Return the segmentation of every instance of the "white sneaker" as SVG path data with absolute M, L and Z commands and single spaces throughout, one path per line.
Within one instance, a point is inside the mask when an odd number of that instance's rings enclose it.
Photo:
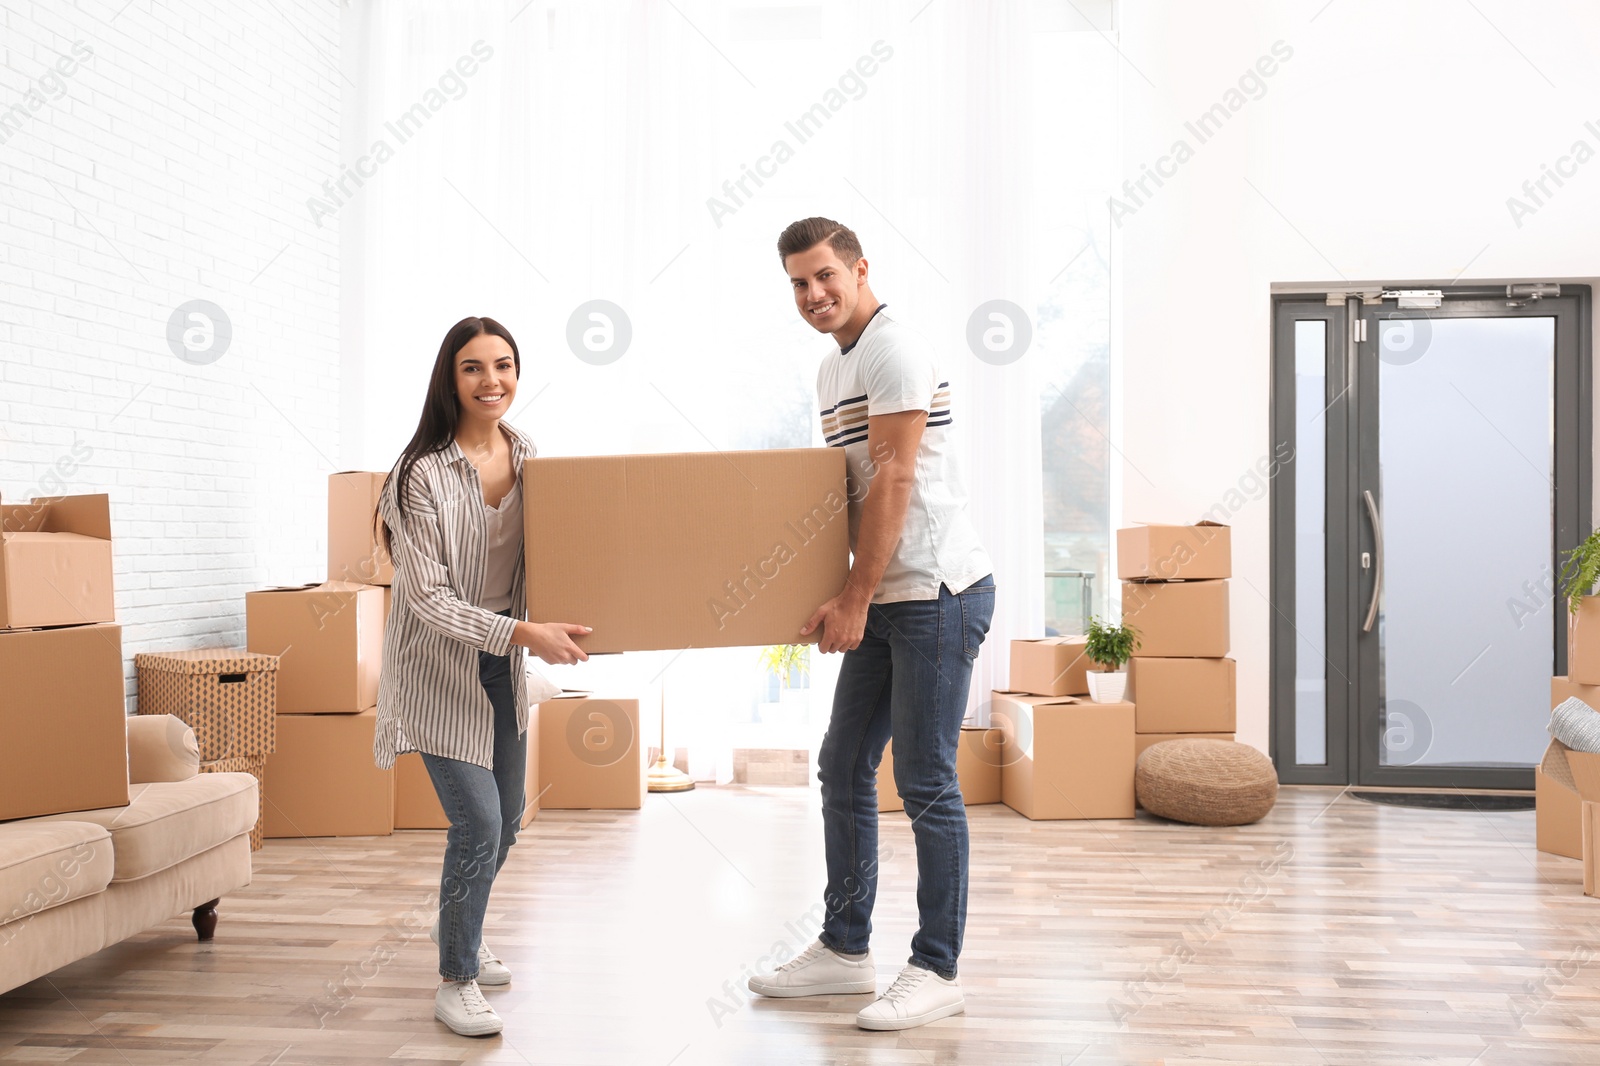
M 485 941 L 480 937 L 478 955 L 480 970 L 476 980 L 478 984 L 486 986 L 502 986 L 510 984 L 512 979 L 509 969 L 488 948 Z M 430 939 L 437 945 L 439 941 L 439 923 L 437 918 L 430 931 Z
M 874 992 L 876 988 L 876 970 L 869 951 L 862 960 L 854 961 L 843 958 L 818 940 L 770 974 L 753 976 L 747 981 L 750 991 L 767 997 L 782 998 L 821 995 L 860 994 Z
M 456 1034 L 464 1036 L 486 1036 L 501 1033 L 504 1023 L 485 999 L 475 981 L 441 983 L 436 993 L 434 1017 L 445 1024 Z
M 860 1028 L 871 1030 L 899 1030 L 912 1028 L 963 1012 L 964 997 L 958 980 L 947 980 L 928 970 L 908 964 L 881 998 L 858 1012 L 857 1023 Z

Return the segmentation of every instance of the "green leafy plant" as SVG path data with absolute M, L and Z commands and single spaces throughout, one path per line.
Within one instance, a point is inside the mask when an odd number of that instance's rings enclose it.
M 791 672 L 797 672 L 802 676 L 809 676 L 809 657 L 810 645 L 790 645 L 768 646 L 761 651 L 760 664 L 771 672 L 777 674 L 783 687 L 788 688 Z
M 1600 529 L 1597 529 L 1575 548 L 1568 553 L 1563 563 L 1560 576 L 1560 585 L 1568 601 L 1568 608 L 1571 613 L 1578 613 L 1581 599 L 1591 593 L 1600 575 Z
M 1092 615 L 1087 633 L 1086 653 L 1091 660 L 1113 671 L 1120 670 L 1140 645 L 1137 629 L 1125 624 L 1113 625 L 1104 622 Z

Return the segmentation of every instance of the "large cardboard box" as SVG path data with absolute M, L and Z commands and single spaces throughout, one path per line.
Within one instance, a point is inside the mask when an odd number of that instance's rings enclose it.
M 120 625 L 104 623 L 63 628 L 0 632 L 0 820 L 122 806 L 129 804 L 124 678 Z
M 1088 694 L 1087 671 L 1102 669 L 1086 655 L 1087 638 L 1083 636 L 1052 637 L 1013 640 L 1011 644 L 1009 687 L 1011 691 L 1041 695 L 1079 695 Z
M 566 693 L 538 705 L 538 798 L 542 809 L 640 809 L 646 790 L 646 770 L 640 724 L 640 708 L 638 699 L 611 699 L 579 693 Z
M 394 829 L 448 829 L 449 821 L 439 801 L 431 779 L 420 755 L 414 752 L 401 755 L 395 762 L 395 804 Z M 526 828 L 535 818 L 539 809 L 538 727 L 536 718 L 530 720 L 526 736 L 528 745 L 524 808 L 521 820 L 522 827 Z M 537 715 L 537 706 L 532 713 Z
M 376 705 L 384 628 L 384 588 L 348 582 L 332 581 L 320 584 L 253 591 L 246 595 L 247 644 L 250 651 L 279 656 L 276 709 L 280 715 L 337 713 L 354 714 Z
M 1192 579 L 1219 579 L 1231 577 L 1231 536 L 1229 527 L 1212 521 L 1203 521 L 1193 525 L 1142 524 L 1117 530 L 1118 579 L 1157 580 Z
M 1135 708 L 1130 702 L 1092 703 L 1070 696 L 1038 696 L 996 691 L 991 707 L 992 721 L 1002 730 L 1001 785 L 1003 803 L 1032 820 L 1134 818 Z
M 1001 802 L 1001 786 L 1000 763 L 1003 740 L 1002 731 L 997 728 L 962 727 L 957 757 L 958 786 L 965 807 Z M 894 777 L 892 739 L 885 749 L 878 771 L 877 783 L 879 812 L 904 811 L 904 803 L 898 792 Z
M 1126 697 L 1136 705 L 1136 733 L 1233 733 L 1236 728 L 1236 662 L 1227 658 L 1164 658 L 1136 656 L 1129 661 Z
M 1586 895 L 1595 896 L 1600 895 L 1600 754 L 1576 751 L 1567 748 L 1558 741 L 1552 740 L 1552 746 L 1565 756 L 1576 791 L 1583 801 L 1580 813 L 1580 848 L 1584 874 L 1584 891 Z M 1541 768 L 1550 773 L 1548 750 L 1546 763 Z
M 389 835 L 394 827 L 394 771 L 376 768 L 373 749 L 377 711 L 375 707 L 358 714 L 294 715 L 278 720 L 277 750 L 266 759 L 263 784 L 265 799 L 265 834 L 266 838 Z
M 1567 612 L 1568 632 L 1568 679 L 1577 685 L 1600 685 L 1600 596 L 1584 596 L 1576 613 Z M 1557 607 L 1566 612 L 1566 599 L 1557 600 Z
M 1137 629 L 1139 642 L 1136 654 L 1147 657 L 1190 657 L 1221 658 L 1229 653 L 1229 582 L 1224 579 L 1167 582 L 1146 582 L 1126 581 L 1122 583 L 1122 620 Z
M 1536 847 L 1539 851 L 1576 859 L 1582 859 L 1582 800 L 1578 794 L 1562 747 L 1552 741 L 1535 773 L 1536 823 Z M 1557 675 L 1551 681 L 1551 708 L 1555 707 L 1569 698 L 1575 697 L 1600 710 L 1600 687 L 1575 683 L 1567 676 Z
M 0 504 L 0 629 L 74 625 L 114 621 L 113 568 L 108 495 L 40 497 L 27 504 Z
M 1536 828 L 1536 847 L 1538 851 L 1581 860 L 1583 856 L 1581 823 L 1583 802 L 1577 793 L 1563 757 L 1560 770 L 1554 775 L 1546 773 L 1542 765 L 1535 769 Z M 1545 763 L 1551 763 L 1551 755 L 1547 748 Z
M 387 474 L 380 472 L 345 471 L 329 475 L 328 520 L 328 579 L 373 585 L 388 586 L 393 584 L 393 563 L 382 544 L 376 521 L 379 500 Z
M 757 646 L 807 642 L 798 632 L 819 606 L 842 591 L 849 569 L 847 490 L 843 449 L 822 448 L 568 458 L 536 458 L 526 462 L 523 487 L 527 499 L 556 501 L 555 506 L 525 508 L 526 571 L 530 618 L 590 625 L 594 632 L 574 639 L 589 653 L 700 647 Z
M 202 763 L 267 755 L 273 751 L 275 740 L 277 657 L 228 648 L 139 653 L 135 657 L 138 685 L 137 713 L 142 714 L 171 714 L 188 724 L 195 732 Z
M 1180 732 L 1158 733 L 1135 733 L 1135 760 L 1153 745 L 1164 741 L 1186 739 L 1203 739 L 1229 741 L 1235 741 L 1235 732 L 1187 733 Z M 1138 714 L 1138 707 L 1136 703 L 1136 723 Z

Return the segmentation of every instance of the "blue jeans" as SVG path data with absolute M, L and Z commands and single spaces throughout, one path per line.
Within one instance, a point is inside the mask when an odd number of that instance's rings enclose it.
M 475 980 L 479 969 L 478 954 L 484 918 L 492 884 L 518 834 L 525 801 L 526 738 L 519 733 L 508 657 L 479 652 L 480 679 L 495 712 L 493 772 L 474 764 L 425 753 L 421 754 L 449 823 L 440 892 L 440 975 L 447 981 Z
M 870 605 L 861 645 L 844 654 L 829 725 L 819 755 L 826 862 L 825 919 L 818 939 L 838 953 L 857 954 L 868 951 L 878 872 L 878 814 L 876 776 L 884 748 L 893 735 L 895 783 L 912 823 L 917 856 L 919 929 L 912 940 L 910 962 L 950 980 L 955 977 L 965 926 L 968 878 L 968 829 L 955 764 L 973 664 L 993 617 L 995 589 L 991 576 L 954 595 L 941 585 L 939 599 Z

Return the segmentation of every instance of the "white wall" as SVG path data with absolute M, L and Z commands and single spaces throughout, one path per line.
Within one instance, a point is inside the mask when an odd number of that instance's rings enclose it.
M 1194 153 L 1120 221 L 1114 353 L 1121 362 L 1121 520 L 1191 520 L 1219 501 L 1268 449 L 1270 293 L 1274 285 L 1361 282 L 1499 282 L 1518 279 L 1588 281 L 1600 272 L 1600 158 L 1588 161 L 1519 226 L 1506 202 L 1581 139 L 1600 149 L 1600 68 L 1592 61 L 1600 10 L 1575 0 L 1529 7 L 1506 0 L 1389 3 L 1352 0 L 1265 3 L 1123 0 L 1120 23 L 1124 177 L 1136 178 L 1183 137 Z M 1239 664 L 1239 737 L 1265 750 L 1268 738 L 1269 632 L 1269 515 L 1265 496 L 1235 513 L 1231 644 Z M 1183 126 L 1219 101 L 1277 40 L 1293 54 L 1204 144 Z
M 0 14 L 0 383 L 0 495 L 11 501 L 54 492 L 111 494 L 117 606 L 129 668 L 135 651 L 243 643 L 243 592 L 255 586 L 320 579 L 325 568 L 325 482 L 339 441 L 338 229 L 311 223 L 304 201 L 337 167 L 339 151 L 339 9 L 325 2 L 278 0 L 274 4 L 7 3 Z M 231 345 L 206 366 L 178 358 L 167 342 L 168 319 L 176 307 L 197 298 L 218 304 L 233 324 Z

